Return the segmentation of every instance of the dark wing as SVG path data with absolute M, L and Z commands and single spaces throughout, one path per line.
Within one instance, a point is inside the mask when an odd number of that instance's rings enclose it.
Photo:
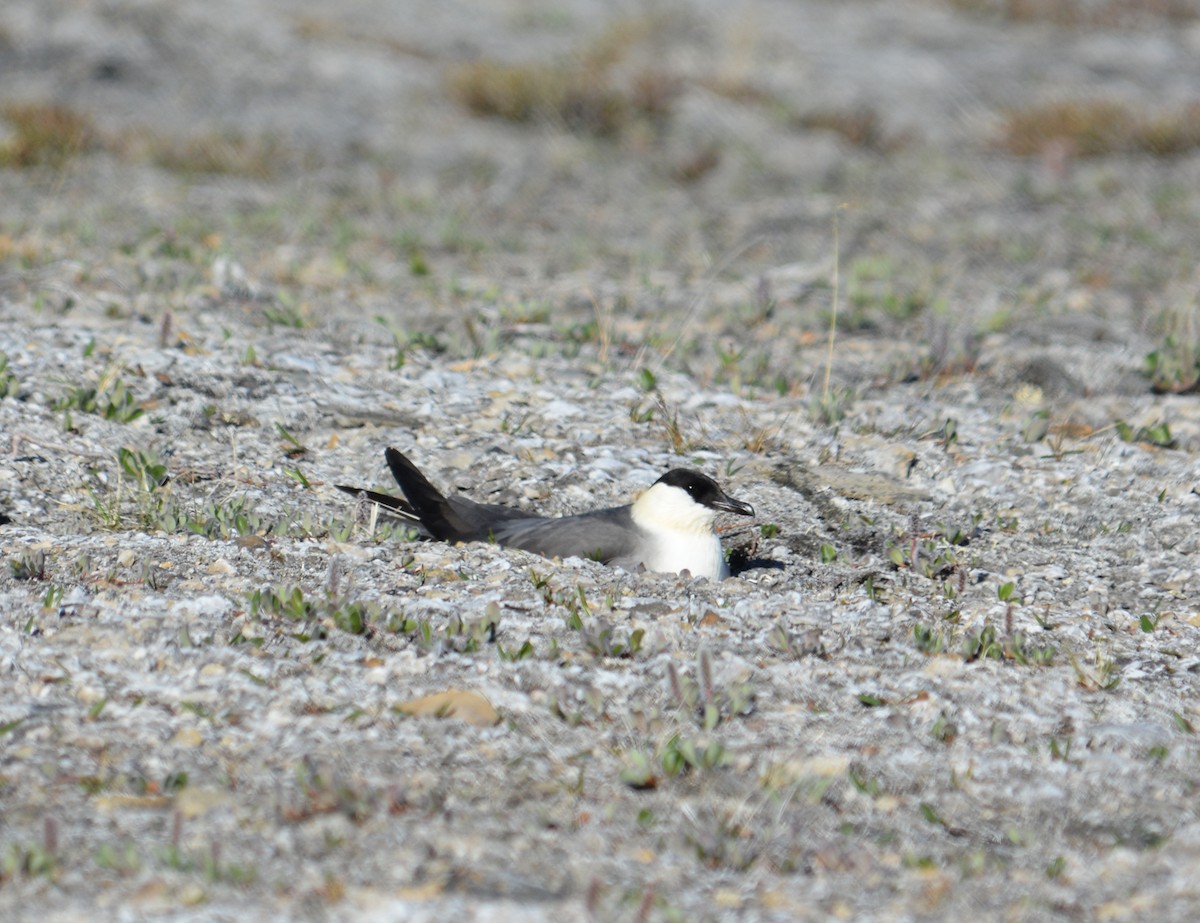
M 404 500 L 375 492 L 340 486 L 346 493 L 360 495 L 402 515 L 418 519 L 424 530 L 434 538 L 451 542 L 489 541 L 551 557 L 580 557 L 632 567 L 639 563 L 638 528 L 632 518 L 630 505 L 562 518 L 538 517 L 512 507 L 478 503 L 464 497 L 446 497 L 397 449 L 387 448 L 385 455 L 389 468 L 404 494 Z
M 605 563 L 633 563 L 636 567 L 638 528 L 632 519 L 630 505 L 559 518 L 531 517 L 513 518 L 493 524 L 491 538 L 500 545 L 518 548 L 549 557 L 582 557 Z
M 413 506 L 407 499 L 363 488 L 346 485 L 334 485 L 336 489 L 359 499 L 364 499 L 377 505 L 395 518 L 415 526 L 426 537 L 454 541 L 490 540 L 493 525 L 509 520 L 529 520 L 534 517 L 519 509 L 497 505 L 477 503 L 466 498 L 443 498 L 449 509 L 448 515 L 473 530 L 469 537 L 456 539 L 434 534 L 421 520 Z
M 387 448 L 385 455 L 389 467 L 413 511 L 429 534 L 440 540 L 453 542 L 486 541 L 492 538 L 496 524 L 515 519 L 527 519 L 529 515 L 517 509 L 493 504 L 481 504 L 463 497 L 448 498 L 441 494 L 405 456 L 394 448 Z

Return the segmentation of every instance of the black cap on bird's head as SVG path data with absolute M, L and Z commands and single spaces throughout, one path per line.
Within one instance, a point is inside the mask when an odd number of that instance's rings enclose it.
M 656 483 L 678 488 L 686 492 L 696 504 L 715 510 L 753 517 L 755 513 L 753 507 L 748 504 L 728 496 L 714 480 L 701 472 L 691 469 L 677 468 L 669 471 L 658 479 Z

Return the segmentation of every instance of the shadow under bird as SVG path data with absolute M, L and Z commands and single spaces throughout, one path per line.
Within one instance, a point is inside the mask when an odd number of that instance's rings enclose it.
M 404 498 L 337 484 L 338 490 L 365 498 L 417 524 L 431 538 L 449 542 L 487 541 L 552 557 L 584 557 L 632 571 L 682 572 L 716 581 L 730 574 L 713 522 L 721 512 L 754 517 L 754 508 L 727 495 L 713 479 L 695 470 L 679 468 L 668 471 L 631 504 L 563 517 L 546 517 L 503 505 L 479 503 L 462 496 L 444 497 L 404 454 L 390 447 L 384 453 L 392 474 L 403 492 Z

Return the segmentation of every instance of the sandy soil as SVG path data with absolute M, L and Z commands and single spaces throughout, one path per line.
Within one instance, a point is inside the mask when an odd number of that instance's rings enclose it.
M 1200 9 L 1180 3 L 744 2 L 447 4 L 7 0 L 0 21 L 0 452 L 0 917 L 12 920 L 964 920 L 1194 920 L 1200 909 L 1199 593 L 1196 576 L 1200 409 L 1186 385 L 1196 365 L 1200 154 L 1152 154 L 1139 139 L 1200 132 Z M 419 543 L 333 489 L 344 482 L 386 489 L 385 445 L 399 446 L 449 490 L 562 514 L 625 501 L 672 465 L 700 466 L 758 509 L 757 521 L 725 535 L 738 573 L 720 585 L 496 548 Z M 17 160 L 22 104 L 57 105 L 88 121 L 78 144 Z M 470 111 L 483 91 L 540 99 L 527 122 Z M 1011 114 L 1065 101 L 1018 154 Z

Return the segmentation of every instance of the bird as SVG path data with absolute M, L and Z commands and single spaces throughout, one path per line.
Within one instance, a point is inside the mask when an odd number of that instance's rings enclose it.
M 632 503 L 569 516 L 549 517 L 502 505 L 477 502 L 463 496 L 445 497 L 403 453 L 390 447 L 385 450 L 386 462 L 404 497 L 343 485 L 334 485 L 338 490 L 369 500 L 414 523 L 427 537 L 448 542 L 487 541 L 553 558 L 584 557 L 631 571 L 672 572 L 715 580 L 725 579 L 731 574 L 713 523 L 720 512 L 755 517 L 753 506 L 728 496 L 712 478 L 694 469 L 676 468 L 668 471 Z

